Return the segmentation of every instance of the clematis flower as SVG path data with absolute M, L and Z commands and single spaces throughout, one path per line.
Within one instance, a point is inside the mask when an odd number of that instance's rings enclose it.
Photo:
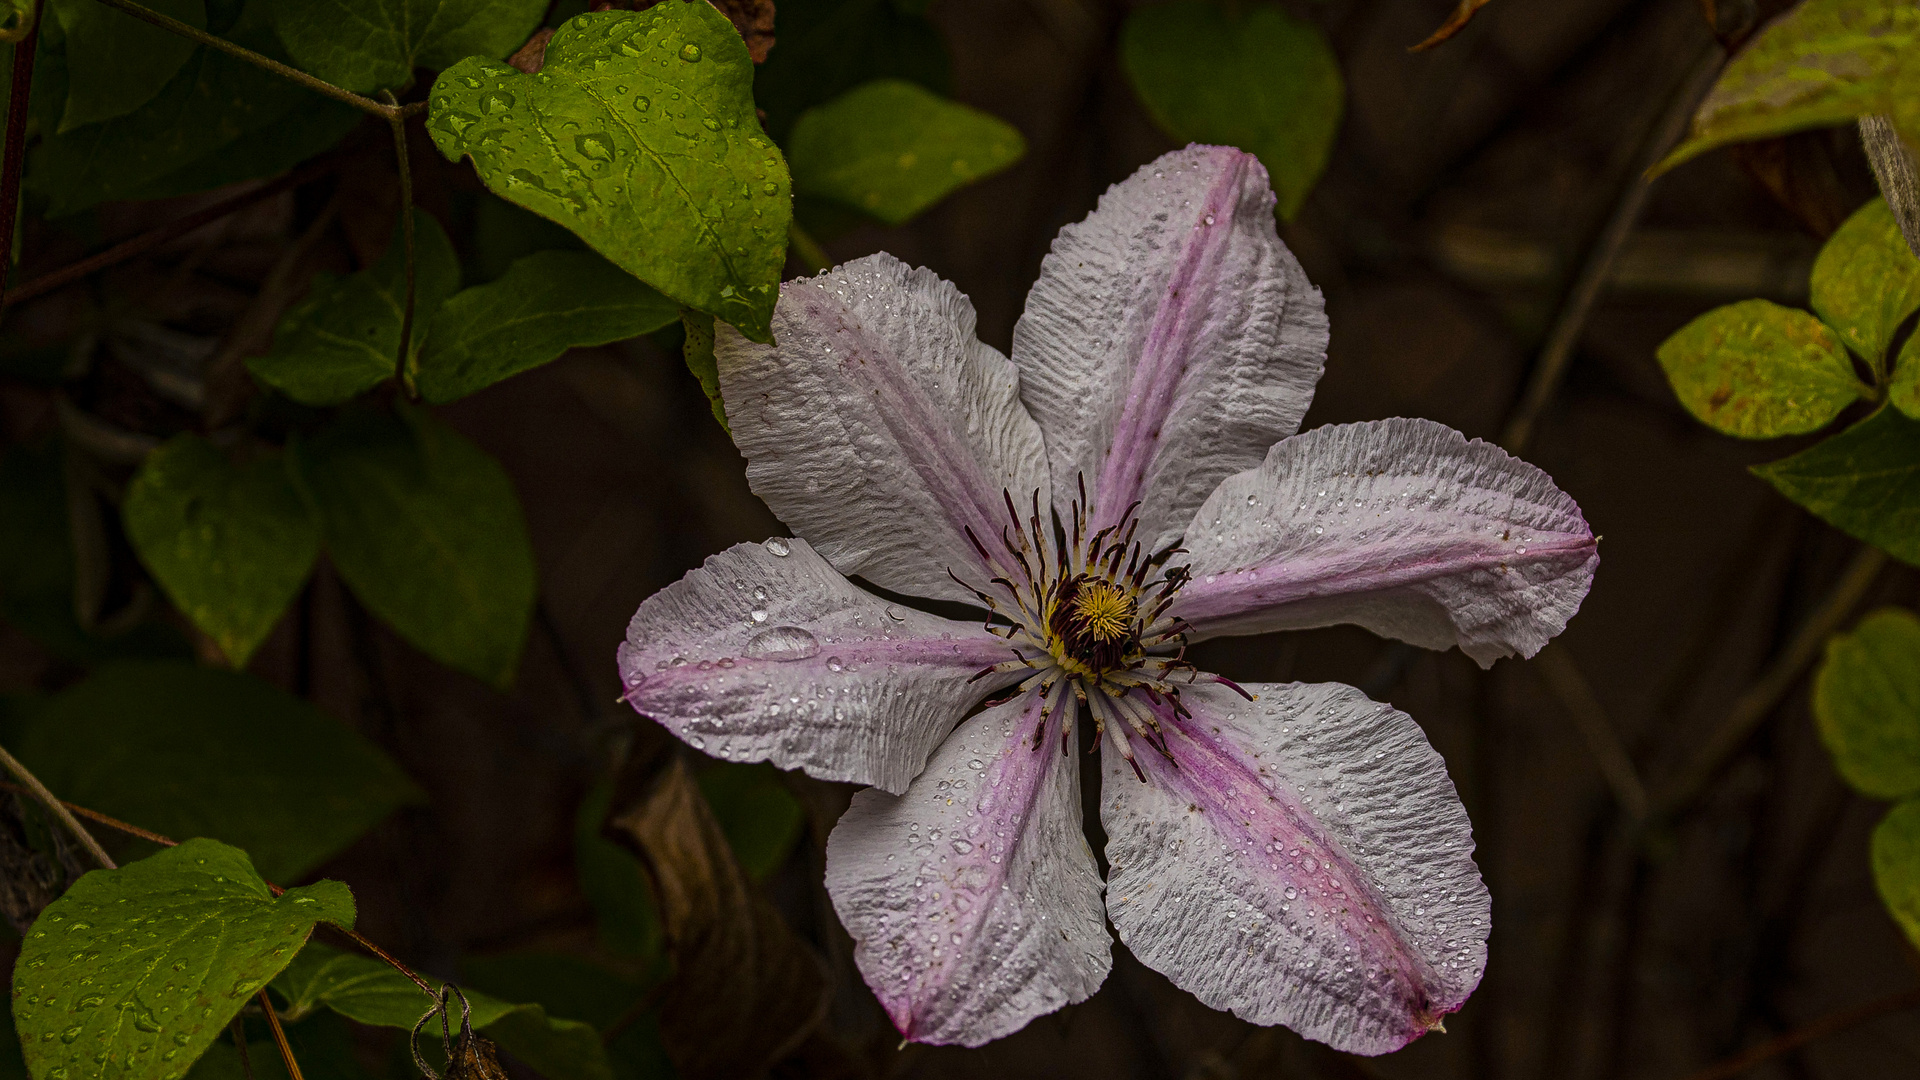
M 1441 761 L 1410 718 L 1341 684 L 1236 684 L 1190 665 L 1186 646 L 1210 637 L 1349 623 L 1427 648 L 1458 647 L 1479 662 L 1534 653 L 1578 610 L 1597 564 L 1596 543 L 1576 504 L 1536 468 L 1430 421 L 1399 419 L 1296 432 L 1322 368 L 1328 331 L 1320 296 L 1277 236 L 1267 173 L 1249 154 L 1197 145 L 1157 160 L 1108 192 L 1090 217 L 1059 234 L 1015 331 L 1011 359 L 977 340 L 971 303 L 950 284 L 881 253 L 782 287 L 770 347 L 724 332 L 715 349 L 723 398 L 751 487 L 798 535 L 728 549 L 639 607 L 618 656 L 628 702 L 699 750 L 864 785 L 828 843 L 826 882 L 867 982 L 906 1039 L 977 1046 L 1096 991 L 1111 967 L 1109 923 L 1136 956 L 1208 1005 L 1360 1053 L 1390 1052 L 1440 1024 L 1475 988 L 1485 965 L 1490 901 L 1473 860 L 1470 825 Z M 1083 836 L 1078 729 L 1091 724 L 1098 750 L 1107 878 Z M 972 623 L 917 610 L 900 596 L 968 605 L 981 613 Z

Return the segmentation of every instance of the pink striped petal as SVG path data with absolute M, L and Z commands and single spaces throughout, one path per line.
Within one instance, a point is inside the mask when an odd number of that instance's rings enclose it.
M 1108 908 L 1113 924 L 1134 955 L 1207 1004 L 1261 1024 L 1279 1024 L 1348 1052 L 1378 1054 L 1401 1048 L 1459 1008 L 1479 981 L 1485 963 L 1491 901 L 1471 857 L 1470 826 L 1442 762 L 1410 718 L 1341 684 L 1250 684 L 1251 704 L 1224 687 L 1201 683 L 1181 691 L 1192 718 L 1161 717 L 1169 758 L 1134 740 L 1145 783 L 1110 749 L 1104 755 L 1102 821 L 1108 833 Z
M 965 712 L 987 694 L 1019 679 L 1024 670 L 972 680 L 982 669 L 1013 656 L 1006 643 L 975 624 L 955 622 L 887 602 L 852 585 L 802 540 L 778 540 L 734 546 L 646 600 L 633 617 L 618 657 L 628 703 L 701 751 L 733 761 L 768 761 L 825 779 L 871 784 L 902 792 Z
M 1022 507 L 1051 504 L 1042 436 L 1018 397 L 1018 375 L 1008 359 L 975 337 L 975 314 L 967 297 L 928 270 L 910 268 L 888 255 L 877 253 L 818 276 L 784 283 L 772 323 L 776 345 L 755 344 L 722 326 L 715 344 L 719 379 L 734 440 L 747 459 L 748 484 L 789 527 L 808 538 L 837 569 L 895 591 L 974 604 L 976 598 L 948 575 L 950 569 L 977 587 L 1012 564 L 988 573 L 966 531 L 991 549 L 1008 521 L 1005 492 Z
M 1274 442 L 1296 431 L 1321 372 L 1328 332 L 1320 295 L 1277 235 L 1267 173 L 1253 156 L 1228 147 L 1194 146 L 1159 158 L 1107 192 L 1093 215 L 1059 234 L 1014 333 L 1012 357 L 1021 371 L 1021 395 L 1045 431 L 1055 491 L 1064 503 L 1083 477 L 1095 505 L 1094 529 L 1117 522 L 1132 502 L 1141 500 L 1140 537 L 1169 542 L 1222 477 L 1256 465 Z
M 842 921 L 856 941 L 856 964 L 904 1037 L 919 1042 L 976 1046 L 1011 1033 L 1035 1018 L 1091 996 L 1109 972 L 1111 941 L 1101 913 L 1098 870 L 1081 831 L 1078 754 L 1062 747 L 1060 713 L 1041 721 L 1041 698 L 1034 693 L 983 711 L 958 728 L 903 797 L 862 791 L 829 837 L 826 884 Z
M 1195 515 L 1184 540 L 1194 577 L 1168 611 L 1192 625 L 1191 639 L 1349 623 L 1430 649 L 1457 645 L 1483 666 L 1508 655 L 1531 656 L 1566 626 L 1586 595 L 1598 563 L 1597 542 L 1575 503 L 1545 473 L 1493 446 L 1426 420 L 1394 419 L 1319 428 L 1278 443 L 1260 466 L 1226 479 Z

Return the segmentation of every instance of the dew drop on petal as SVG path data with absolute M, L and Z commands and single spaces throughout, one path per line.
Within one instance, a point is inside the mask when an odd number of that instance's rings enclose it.
M 747 657 L 760 660 L 792 661 L 812 657 L 820 651 L 820 643 L 812 633 L 802 628 L 789 626 L 777 626 L 758 633 L 748 640 L 743 651 Z
M 787 557 L 790 553 L 790 546 L 786 540 L 778 537 L 766 539 L 763 545 L 768 552 L 777 557 Z

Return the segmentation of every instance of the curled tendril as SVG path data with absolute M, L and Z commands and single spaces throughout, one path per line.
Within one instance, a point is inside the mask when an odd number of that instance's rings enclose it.
M 443 1056 L 447 1059 L 449 1075 L 459 1057 L 458 1048 L 470 1042 L 474 1037 L 470 1020 L 472 1007 L 464 994 L 455 984 L 443 983 L 433 1005 L 415 1024 L 410 1034 L 409 1044 L 416 1066 L 427 1080 L 442 1080 L 441 1074 L 429 1065 L 419 1050 L 418 1041 L 422 1028 L 437 1015 L 441 1019 Z M 462 1006 L 459 1041 L 454 1042 L 447 1013 L 451 995 L 458 995 Z

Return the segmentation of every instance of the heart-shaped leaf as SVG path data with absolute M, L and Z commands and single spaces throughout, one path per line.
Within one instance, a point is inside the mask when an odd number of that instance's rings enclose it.
M 1717 431 L 1743 438 L 1768 438 L 1814 431 L 1826 425 L 1863 390 L 1835 333 L 1812 314 L 1756 298 L 1720 307 L 1696 318 L 1662 343 L 1656 356 L 1680 401 L 1694 416 Z
M 787 143 L 797 193 L 830 199 L 866 212 L 891 225 L 905 223 L 958 188 L 1009 167 L 1025 153 L 1025 143 L 1018 131 L 995 117 L 944 98 L 908 81 L 889 79 L 870 82 L 800 116 Z
M 499 280 L 459 292 L 444 304 L 434 318 L 418 363 L 416 382 L 424 399 L 436 403 L 451 401 L 557 358 L 568 349 L 623 340 L 659 329 L 678 318 L 679 306 L 593 252 L 547 250 L 516 260 Z
M 246 362 L 257 379 L 302 404 L 322 406 L 340 405 L 396 374 L 406 297 L 405 251 L 399 224 L 393 240 L 377 262 L 350 277 L 317 276 L 307 297 L 289 311 L 276 332 L 272 352 Z M 415 212 L 415 315 L 409 353 L 416 357 L 423 346 L 429 322 L 442 303 L 459 289 L 461 267 L 450 241 L 432 214 Z
M 276 452 L 236 466 L 202 437 L 183 433 L 148 455 L 128 488 L 121 512 L 130 542 L 177 607 L 214 640 L 235 667 L 242 668 L 302 586 L 317 559 L 320 546 L 320 524 L 294 484 L 283 457 Z
M 66 41 L 67 94 L 57 131 L 61 132 L 127 114 L 154 98 L 193 54 L 195 42 L 92 0 L 46 0 L 47 13 L 57 19 Z M 205 29 L 206 14 L 203 0 L 151 0 L 150 8 L 199 29 Z
M 210 836 L 246 849 L 260 870 L 274 880 L 291 880 L 308 873 L 401 805 L 422 801 L 422 794 L 386 755 L 337 720 L 259 678 L 182 663 L 128 662 L 108 666 L 61 693 L 23 724 L 18 755 L 63 797 L 174 836 Z
M 1890 607 L 1867 616 L 1851 633 L 1836 634 L 1827 642 L 1824 662 L 1816 675 L 1813 702 L 1817 725 L 1841 775 L 1856 789 L 1874 798 L 1895 799 L 1920 794 L 1920 621 L 1910 612 Z
M 1238 146 L 1256 155 L 1267 169 L 1282 218 L 1292 218 L 1327 164 L 1343 111 L 1344 85 L 1336 58 L 1319 28 L 1270 5 L 1256 5 L 1237 16 L 1196 0 L 1135 8 L 1122 29 L 1121 61 L 1138 97 L 1161 128 L 1178 140 Z
M 355 918 L 354 900 L 344 884 L 329 881 L 290 890 L 276 899 L 240 850 L 206 839 L 193 839 L 123 868 L 90 872 L 44 911 L 26 938 L 14 970 L 14 1016 L 29 1069 L 36 1080 L 171 1080 L 184 1075 L 247 1001 L 292 960 L 319 920 L 350 928 Z
M 753 64 L 737 31 L 710 3 L 665 2 L 641 12 L 602 12 L 577 16 L 559 29 L 547 46 L 543 68 L 531 76 L 494 61 L 470 57 L 444 72 L 433 85 L 429 132 L 450 160 L 466 155 L 490 190 L 573 230 L 608 259 L 681 304 L 717 315 L 756 341 L 771 341 L 769 322 L 777 294 L 791 212 L 789 180 L 782 155 L 759 128 L 751 94 Z
M 1871 841 L 1871 859 L 1877 887 L 1883 901 L 1910 941 L 1920 947 L 1920 799 L 1909 799 L 1893 808 L 1876 828 Z
M 1858 209 L 1823 246 L 1813 266 L 1810 282 L 1811 306 L 1855 353 L 1872 365 L 1880 366 L 1900 324 L 1920 306 L 1920 262 L 1910 250 L 1886 201 L 1876 198 Z
M 509 478 L 493 458 L 428 413 L 408 407 L 397 416 L 371 412 L 350 414 L 321 435 L 298 446 L 302 475 L 321 513 L 327 548 L 336 569 L 363 604 L 423 651 L 452 667 L 503 687 L 512 681 L 535 599 L 535 565 L 520 504 Z

